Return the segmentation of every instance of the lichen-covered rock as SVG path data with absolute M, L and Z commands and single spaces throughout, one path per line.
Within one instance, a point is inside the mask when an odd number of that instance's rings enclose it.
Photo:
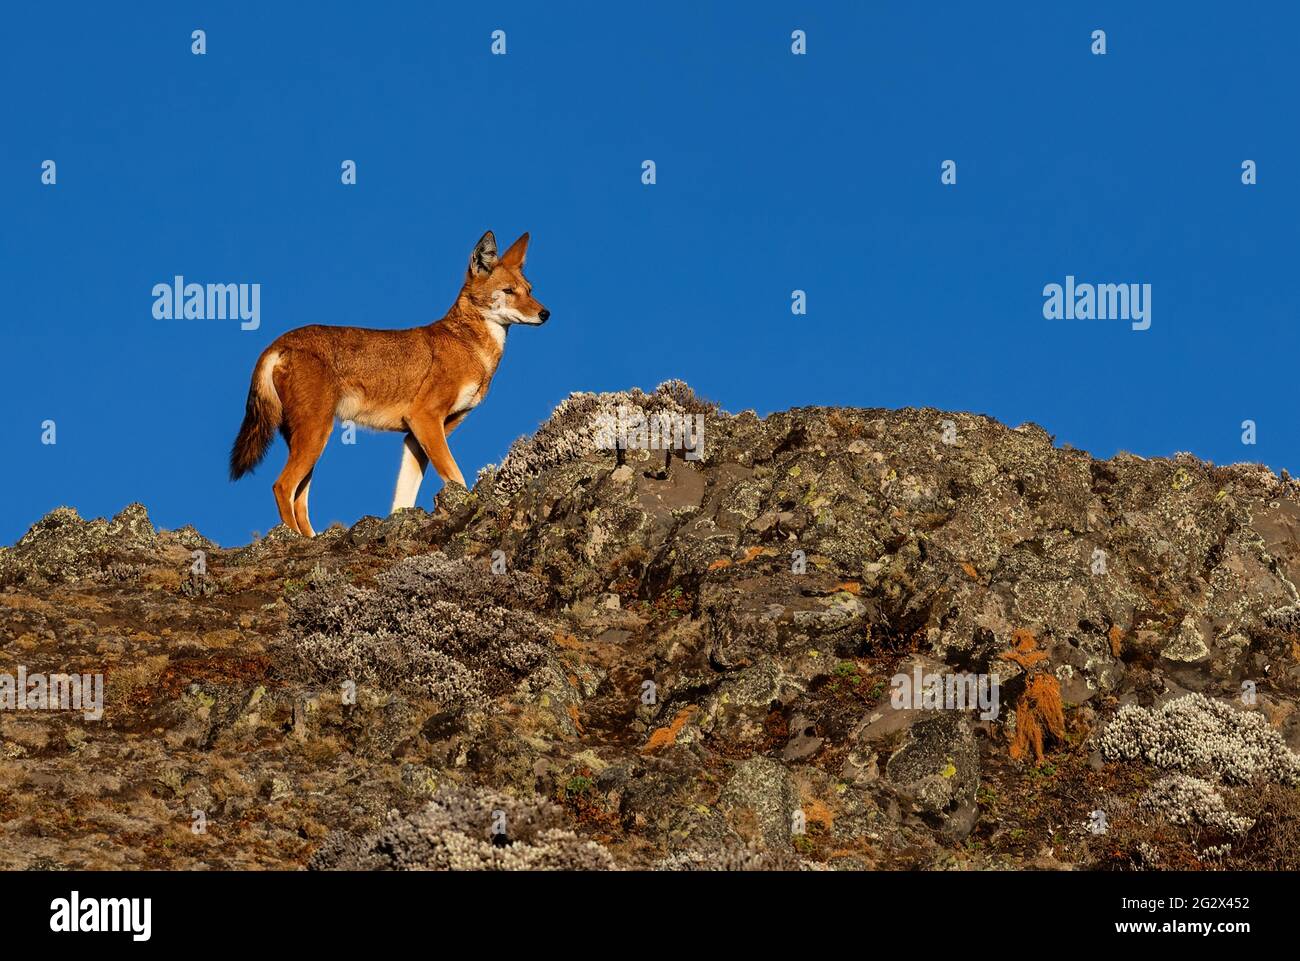
M 773 850 L 787 850 L 797 832 L 803 829 L 794 819 L 800 805 L 789 770 L 781 762 L 765 757 L 753 757 L 739 764 L 720 795 L 719 804 L 724 812 L 730 812 L 748 826 L 752 836 Z
M 922 817 L 930 819 L 954 839 L 964 839 L 973 828 L 977 814 L 975 799 L 979 784 L 979 766 L 978 751 L 967 716 L 956 712 L 943 711 L 916 718 L 907 730 L 903 745 L 890 756 L 884 767 L 885 777 L 899 787 L 901 794 L 913 803 Z
M 34 580 L 38 582 L 74 582 L 83 578 L 103 578 L 113 565 L 128 566 L 131 562 L 153 557 L 158 547 L 158 537 L 143 506 L 133 502 L 111 519 L 82 520 L 73 508 L 59 507 L 38 521 L 12 548 L 0 550 L 0 585 Z
M 809 870 L 815 868 L 785 849 L 774 850 L 752 843 L 725 842 L 708 848 L 696 848 L 676 851 L 667 857 L 655 861 L 651 866 L 653 870 L 693 872 L 739 872 Z
M 246 546 L 224 550 L 190 529 L 155 533 L 141 507 L 89 523 L 62 508 L 0 554 L 0 661 L 36 672 L 105 672 L 103 722 L 68 712 L 0 712 L 0 869 L 56 863 L 79 868 L 407 867 L 769 869 L 1300 866 L 1297 747 L 1300 743 L 1300 483 L 1256 465 L 1214 466 L 1189 457 L 1092 459 L 1031 424 L 1009 428 L 983 415 L 922 409 L 801 408 L 768 415 L 727 414 L 673 381 L 654 390 L 574 395 L 471 489 L 443 488 L 430 511 L 415 508 L 304 538 L 281 526 Z M 939 677 L 998 677 L 1000 709 L 892 701 L 895 680 L 918 670 Z M 703 418 L 702 446 L 606 448 L 608 417 L 625 414 Z M 1110 815 L 1110 834 L 1093 834 L 1095 811 Z M 196 811 L 221 830 L 193 832 Z M 487 823 L 505 811 L 505 834 Z

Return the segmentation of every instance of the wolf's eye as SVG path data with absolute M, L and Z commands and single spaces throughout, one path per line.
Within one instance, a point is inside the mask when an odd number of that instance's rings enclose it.
M 502 293 L 509 295 L 514 295 L 516 291 L 512 288 L 503 288 Z

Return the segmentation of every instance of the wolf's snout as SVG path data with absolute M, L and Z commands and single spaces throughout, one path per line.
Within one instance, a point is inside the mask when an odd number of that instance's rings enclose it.
M 551 312 L 547 309 L 544 308 L 539 311 L 538 317 L 539 315 L 540 322 L 545 323 L 549 318 Z

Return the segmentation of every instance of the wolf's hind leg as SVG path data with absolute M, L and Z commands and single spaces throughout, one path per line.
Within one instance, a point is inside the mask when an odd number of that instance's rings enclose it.
M 332 420 L 326 420 L 309 428 L 291 433 L 290 444 L 291 450 L 286 466 L 272 488 L 284 523 L 306 537 L 314 536 L 307 513 L 306 491 L 312 471 L 324 448 L 332 427 Z
M 289 409 L 291 418 L 284 432 L 290 449 L 285 467 L 272 487 L 284 523 L 304 536 L 314 536 L 307 513 L 306 485 L 331 433 L 333 425 L 333 401 L 326 397 L 314 410 L 299 408 Z
M 427 456 L 413 434 L 409 432 L 405 436 L 401 462 L 390 513 L 401 509 L 414 507 L 428 461 Z
M 313 537 L 315 533 L 309 520 L 308 507 L 309 493 L 315 468 L 312 468 L 299 486 L 293 505 L 294 516 L 297 530 L 304 536 Z

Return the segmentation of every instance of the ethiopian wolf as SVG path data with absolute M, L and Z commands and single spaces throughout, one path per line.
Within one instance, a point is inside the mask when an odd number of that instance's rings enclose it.
M 447 446 L 447 436 L 484 397 L 503 354 L 508 326 L 515 324 L 537 326 L 547 321 L 550 312 L 532 297 L 532 286 L 522 273 L 530 237 L 526 232 L 499 257 L 491 230 L 480 239 L 471 256 L 463 285 L 453 306 L 442 319 L 424 327 L 396 330 L 312 325 L 280 335 L 260 356 L 254 369 L 243 422 L 229 457 L 232 481 L 252 470 L 264 457 L 278 427 L 288 444 L 290 456 L 272 488 L 283 523 L 307 537 L 314 534 L 308 515 L 308 496 L 314 466 L 325 446 L 336 417 L 378 430 L 405 431 L 406 437 L 392 508 L 412 507 L 429 461 L 445 482 L 466 483 Z

